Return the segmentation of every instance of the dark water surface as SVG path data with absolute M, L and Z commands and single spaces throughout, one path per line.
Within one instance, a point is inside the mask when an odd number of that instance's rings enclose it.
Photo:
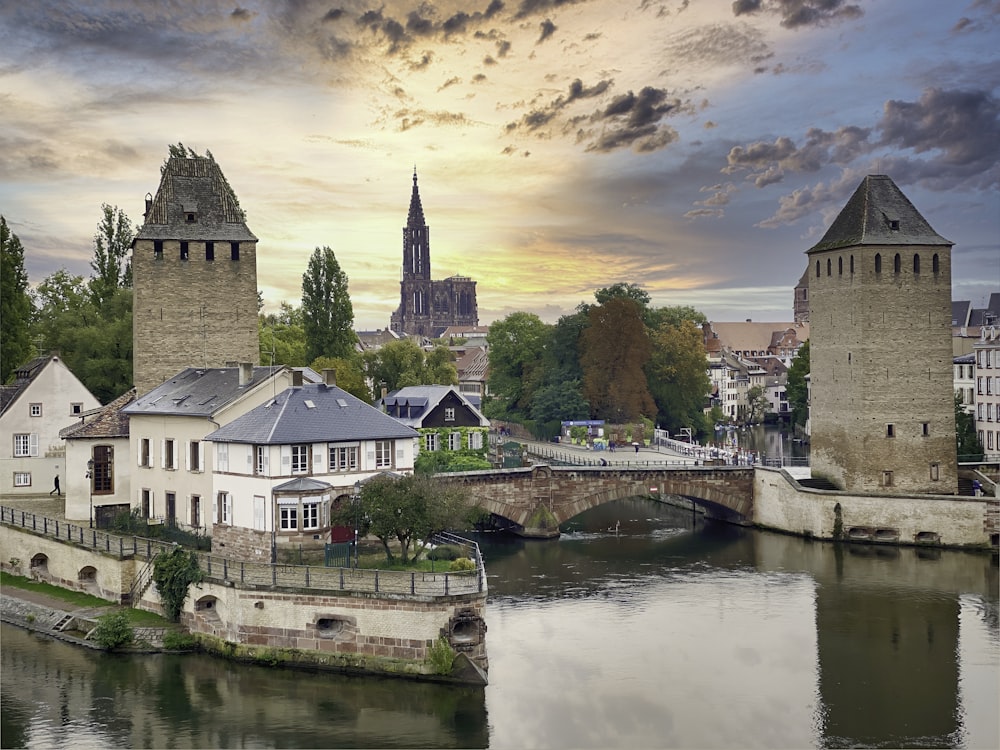
M 706 526 L 684 511 L 637 498 L 597 508 L 566 525 L 559 541 L 538 542 L 480 537 L 489 573 L 490 597 L 487 614 L 490 686 L 464 689 L 399 680 L 348 677 L 241 666 L 205 656 L 115 656 L 84 650 L 3 625 L 0 629 L 2 747 L 155 747 L 159 748 L 302 747 L 678 748 L 935 747 L 999 747 L 1000 655 L 997 558 L 956 552 L 830 545 L 726 526 Z

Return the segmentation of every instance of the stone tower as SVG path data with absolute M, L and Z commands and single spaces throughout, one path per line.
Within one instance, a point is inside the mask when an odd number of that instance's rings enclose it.
M 257 315 L 256 238 L 248 228 L 236 197 L 213 158 L 171 156 L 161 171 L 161 181 L 155 197 L 147 196 L 144 223 L 133 244 L 133 378 L 139 396 L 187 367 L 223 367 L 232 362 L 259 363 L 259 348 Z
M 441 281 L 433 281 L 431 275 L 429 229 L 425 222 L 417 181 L 417 175 L 414 169 L 412 190 L 407 222 L 403 230 L 403 258 L 400 305 L 391 317 L 390 329 L 399 333 L 435 338 L 448 326 L 478 326 L 478 311 L 476 297 L 476 282 L 465 276 L 453 276 Z
M 958 491 L 952 370 L 950 256 L 952 243 L 938 235 L 887 175 L 869 175 L 862 182 L 819 243 L 807 251 L 809 268 L 812 475 L 827 478 L 844 490 L 885 494 L 954 494 Z

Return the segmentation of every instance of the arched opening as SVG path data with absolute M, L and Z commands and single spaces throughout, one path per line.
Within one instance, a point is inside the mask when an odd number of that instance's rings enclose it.
M 919 254 L 914 254 L 913 259 L 913 271 L 914 275 L 919 275 L 920 271 L 920 258 Z
M 323 614 L 316 619 L 315 626 L 317 637 L 325 639 L 332 639 L 343 640 L 355 637 L 357 628 L 356 621 L 352 618 L 330 614 Z
M 832 272 L 832 259 L 827 258 L 826 276 L 831 276 Z
M 940 267 L 939 255 L 936 252 L 932 257 L 932 271 L 935 275 L 939 273 Z
M 901 271 L 901 256 L 898 252 L 894 255 L 893 268 L 894 274 L 899 274 Z
M 850 256 L 849 267 L 849 272 L 853 275 L 855 271 L 854 258 L 853 254 Z
M 218 598 L 212 595 L 207 595 L 195 601 L 194 606 L 196 616 L 199 616 L 207 620 L 214 622 L 221 622 L 221 618 L 218 611 Z
M 838 257 L 838 275 L 841 276 L 843 275 L 843 259 L 842 257 Z
M 821 267 L 820 262 L 821 261 L 817 260 L 815 266 L 815 273 L 818 279 L 821 275 Z
M 874 260 L 874 269 L 876 274 L 880 274 L 882 271 L 882 263 L 881 254 L 876 253 Z
M 31 558 L 30 563 L 30 572 L 34 575 L 47 575 L 48 571 L 47 567 L 48 561 L 48 557 L 43 553 L 38 553 Z

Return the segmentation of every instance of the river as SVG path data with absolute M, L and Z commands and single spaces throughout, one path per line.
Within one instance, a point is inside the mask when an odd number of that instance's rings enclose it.
M 484 534 L 480 539 L 489 572 L 490 597 L 487 612 L 490 683 L 485 689 L 268 669 L 197 655 L 114 656 L 85 650 L 2 625 L 1 746 L 34 748 L 413 747 L 570 748 L 999 747 L 1000 634 L 998 630 L 998 569 L 996 556 L 958 552 L 830 544 L 699 521 L 690 512 L 639 498 L 598 507 L 565 525 L 558 541 L 527 541 Z

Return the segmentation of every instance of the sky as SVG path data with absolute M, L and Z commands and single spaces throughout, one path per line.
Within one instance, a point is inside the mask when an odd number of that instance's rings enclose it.
M 302 274 L 315 247 L 330 246 L 348 277 L 357 330 L 385 328 L 398 303 L 403 236 L 415 168 L 429 234 L 432 278 L 462 275 L 476 279 L 481 325 L 527 310 L 550 323 L 592 299 L 595 290 L 621 282 L 642 286 L 654 306 L 691 305 L 713 321 L 792 321 L 793 288 L 806 268 L 806 256 L 866 174 L 889 174 L 936 231 L 953 242 L 953 297 L 981 307 L 1000 286 L 1000 0 L 444 0 L 430 3 L 393 0 L 134 1 L 0 0 L 0 212 L 25 247 L 25 266 L 33 286 L 60 268 L 88 277 L 102 203 L 118 206 L 137 224 L 172 143 L 213 154 L 236 193 L 258 242 L 258 284 L 268 311 L 285 301 L 300 305 Z

